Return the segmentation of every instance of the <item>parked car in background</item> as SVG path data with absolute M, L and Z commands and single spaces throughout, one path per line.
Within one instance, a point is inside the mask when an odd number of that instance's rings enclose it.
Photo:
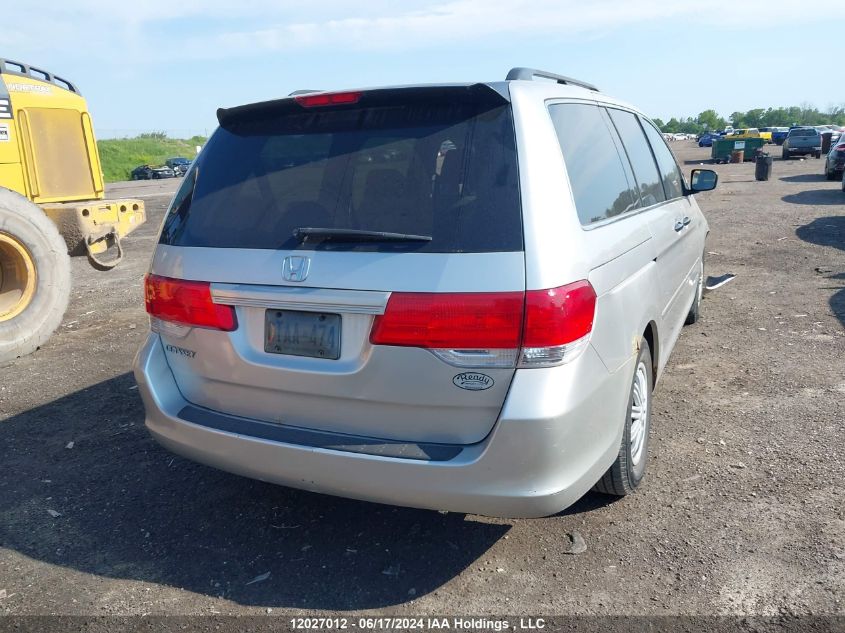
M 134 362 L 149 431 L 162 445 L 193 460 L 264 481 L 376 502 L 499 516 L 539 516 L 557 513 L 593 488 L 617 497 L 633 492 L 643 480 L 648 458 L 653 389 L 685 324 L 698 320 L 705 277 L 703 257 L 708 224 L 692 194 L 716 187 L 716 172 L 694 168 L 689 186 L 658 129 L 642 113 L 583 82 L 523 67 L 509 71 L 506 81 L 401 87 L 300 95 L 218 111 L 219 125 L 184 180 L 167 211 L 144 290 L 152 327 Z M 366 160 L 376 150 L 384 161 Z
M 841 132 L 838 128 L 838 126 L 830 125 L 818 125 L 812 127 L 815 127 L 823 137 L 827 134 L 830 134 L 831 138 L 830 140 L 831 146 L 839 140 L 841 136 Z
M 173 158 L 168 158 L 165 164 L 173 170 L 177 176 L 184 176 L 190 167 L 191 161 L 183 157 L 175 157 Z
M 175 173 L 169 166 L 160 166 L 142 165 L 132 170 L 131 175 L 131 180 L 138 180 L 161 179 L 175 177 Z
M 824 172 L 827 179 L 830 180 L 842 179 L 845 168 L 845 140 L 840 139 L 841 142 L 832 145 L 831 149 L 826 156 Z
M 789 127 L 778 126 L 778 127 L 769 128 L 772 134 L 772 142 L 777 145 L 782 145 L 787 137 L 789 131 Z
M 767 143 L 774 143 L 774 135 L 776 131 L 781 128 L 775 127 L 762 127 L 759 128 L 761 135 L 765 138 Z M 788 130 L 788 128 L 783 128 L 784 130 Z
M 814 155 L 817 159 L 821 157 L 821 136 L 818 130 L 814 127 L 795 127 L 790 129 L 787 137 L 782 146 L 782 159 L 786 160 L 797 155 Z
M 711 147 L 714 141 L 718 140 L 723 137 L 717 133 L 705 133 L 699 137 L 698 144 L 699 147 Z
M 755 138 L 763 138 L 765 142 L 771 142 L 772 136 L 770 132 L 763 132 L 756 128 L 745 128 L 743 129 L 736 129 L 727 136 L 733 140 L 737 140 Z
M 825 127 L 829 129 L 832 133 L 831 143 L 834 144 L 838 142 L 842 137 L 843 127 L 836 125 L 826 125 Z

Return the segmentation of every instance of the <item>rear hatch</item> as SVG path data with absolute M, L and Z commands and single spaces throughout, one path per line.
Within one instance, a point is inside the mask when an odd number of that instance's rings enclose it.
M 790 148 L 799 149 L 820 147 L 821 143 L 821 137 L 816 129 L 805 128 L 807 129 L 795 129 L 790 131 L 788 135 L 788 141 Z
M 525 286 L 523 239 L 514 130 L 510 103 L 490 86 L 472 85 L 310 95 L 219 111 L 220 125 L 190 170 L 166 217 L 147 287 L 149 311 L 168 320 L 153 319 L 181 393 L 192 404 L 229 414 L 298 427 L 402 441 L 468 444 L 482 440 L 494 425 L 512 380 L 520 334 Z M 183 306 L 191 306 L 190 292 L 173 280 L 198 280 L 197 292 L 211 294 L 214 314 L 231 312 L 231 323 L 181 327 L 209 306 L 197 306 L 169 315 L 155 301 L 179 296 Z

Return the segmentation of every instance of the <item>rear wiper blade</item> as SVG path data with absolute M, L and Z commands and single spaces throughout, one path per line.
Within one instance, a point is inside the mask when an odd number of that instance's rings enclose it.
M 431 236 L 367 230 L 311 227 L 300 227 L 293 230 L 293 236 L 301 243 L 308 241 L 370 242 L 428 242 L 432 240 Z

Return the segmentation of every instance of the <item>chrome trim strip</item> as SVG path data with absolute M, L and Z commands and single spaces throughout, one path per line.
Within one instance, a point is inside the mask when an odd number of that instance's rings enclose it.
M 278 286 L 259 286 L 253 285 L 212 283 L 211 288 L 212 300 L 218 304 L 252 307 L 320 312 L 333 312 L 355 314 L 380 315 L 384 313 L 390 292 L 326 289 Z

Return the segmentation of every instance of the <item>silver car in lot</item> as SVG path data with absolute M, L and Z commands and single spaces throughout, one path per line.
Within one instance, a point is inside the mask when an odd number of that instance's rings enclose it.
M 703 253 L 708 226 L 692 194 L 716 186 L 715 172 L 695 169 L 688 185 L 660 132 L 642 113 L 582 82 L 532 69 L 512 69 L 506 81 L 310 93 L 217 111 L 220 125 L 187 174 L 166 215 L 144 290 L 152 329 L 135 360 L 135 374 L 146 409 L 146 427 L 163 446 L 188 458 L 245 476 L 307 490 L 384 503 L 501 516 L 541 516 L 559 512 L 591 489 L 624 496 L 641 484 L 647 461 L 653 389 L 684 325 L 698 318 L 703 286 Z

